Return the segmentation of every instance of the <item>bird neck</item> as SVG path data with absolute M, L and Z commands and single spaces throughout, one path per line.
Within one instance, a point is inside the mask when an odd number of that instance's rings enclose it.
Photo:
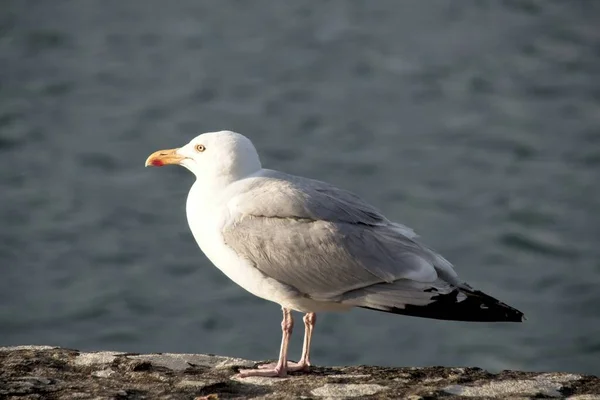
M 204 180 L 198 177 L 192 186 L 190 190 L 190 196 L 191 196 L 198 200 L 207 201 L 218 197 L 220 193 L 232 183 L 235 179 L 220 178 L 208 180 Z
M 212 176 L 211 179 L 204 179 L 198 175 L 196 180 L 192 186 L 188 195 L 188 202 L 190 201 L 196 204 L 202 204 L 206 207 L 218 206 L 222 195 L 232 184 L 241 179 L 246 177 L 239 177 L 229 174 L 225 175 Z

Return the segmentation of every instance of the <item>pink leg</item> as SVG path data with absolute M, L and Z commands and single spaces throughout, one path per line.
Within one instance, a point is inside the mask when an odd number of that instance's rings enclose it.
M 240 377 L 261 376 L 274 377 L 272 376 L 283 377 L 287 375 L 288 368 L 287 363 L 287 356 L 289 340 L 293 330 L 293 319 L 291 314 L 291 310 L 282 307 L 283 314 L 282 327 L 282 341 L 281 343 L 279 359 L 275 367 L 260 369 L 240 370 L 239 375 Z
M 316 323 L 316 313 L 307 313 L 303 318 L 304 323 L 305 327 L 305 333 L 304 337 L 303 348 L 301 358 L 298 363 L 288 362 L 287 368 L 288 372 L 297 371 L 308 371 L 311 364 L 310 361 L 310 349 L 312 337 L 313 330 Z M 277 365 L 275 364 L 260 365 L 259 368 L 264 369 L 272 368 Z
M 316 322 L 316 313 L 306 313 L 303 319 L 305 326 L 305 333 L 302 353 L 300 361 L 297 364 L 289 365 L 289 371 L 295 371 L 299 370 L 308 371 L 311 364 L 310 361 L 310 350 L 312 335 Z

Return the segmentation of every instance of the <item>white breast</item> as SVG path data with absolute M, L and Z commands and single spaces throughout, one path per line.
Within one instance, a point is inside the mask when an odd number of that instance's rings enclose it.
M 244 258 L 238 256 L 223 240 L 222 229 L 230 217 L 227 207 L 215 200 L 219 196 L 204 197 L 202 191 L 195 184 L 188 195 L 186 210 L 188 223 L 195 239 L 202 250 L 212 263 L 234 282 L 256 296 L 279 304 L 287 308 L 302 312 L 337 311 L 348 310 L 351 306 L 338 303 L 319 302 L 303 296 L 288 286 L 265 275 Z
M 267 277 L 244 259 L 239 257 L 233 250 L 224 243 L 221 230 L 228 217 L 228 210 L 222 205 L 214 204 L 202 194 L 194 184 L 188 195 L 186 210 L 188 222 L 193 235 L 201 249 L 213 264 L 234 282 L 256 296 L 279 303 L 289 296 L 285 287 L 274 280 Z

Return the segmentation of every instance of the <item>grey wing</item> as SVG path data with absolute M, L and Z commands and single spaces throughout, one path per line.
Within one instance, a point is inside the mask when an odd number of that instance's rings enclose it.
M 354 195 L 322 182 L 267 171 L 267 173 L 232 185 L 233 193 L 227 193 L 225 199 L 229 219 L 222 232 L 225 243 L 267 276 L 295 289 L 299 294 L 318 301 L 333 302 L 400 314 L 449 320 L 470 321 L 522 321 L 523 313 L 459 281 L 450 263 L 437 253 L 416 241 L 414 232 L 408 228 L 389 221 L 375 209 Z
M 242 194 L 236 197 L 234 206 L 237 212 L 246 215 L 285 218 L 294 218 L 318 220 L 375 226 L 390 226 L 402 235 L 411 238 L 417 237 L 414 231 L 410 228 L 401 224 L 391 222 L 377 209 L 352 192 L 338 188 L 325 182 L 287 174 L 272 170 L 263 170 L 263 174 L 258 178 L 239 181 L 232 190 Z
M 343 297 L 349 293 L 382 284 L 396 284 L 400 281 L 408 282 L 403 287 L 410 287 L 412 282 L 419 282 L 428 287 L 438 287 L 441 275 L 438 270 L 437 254 L 402 235 L 389 226 L 370 226 L 341 222 L 292 218 L 284 218 L 245 215 L 237 217 L 222 230 L 225 243 L 266 275 L 294 288 L 303 295 L 321 301 L 356 302 L 353 298 Z M 431 295 L 421 296 L 421 301 L 426 301 Z M 402 291 L 395 291 L 399 296 Z

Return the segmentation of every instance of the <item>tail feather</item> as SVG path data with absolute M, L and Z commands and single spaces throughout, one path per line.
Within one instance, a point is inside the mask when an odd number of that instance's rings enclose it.
M 523 313 L 516 309 L 478 290 L 473 290 L 470 286 L 466 285 L 462 287 L 456 288 L 447 294 L 439 294 L 431 297 L 431 303 L 424 305 L 415 305 L 407 304 L 402 307 L 379 305 L 360 306 L 360 307 L 380 311 L 411 316 L 445 320 L 480 322 L 522 322 L 525 318 Z

